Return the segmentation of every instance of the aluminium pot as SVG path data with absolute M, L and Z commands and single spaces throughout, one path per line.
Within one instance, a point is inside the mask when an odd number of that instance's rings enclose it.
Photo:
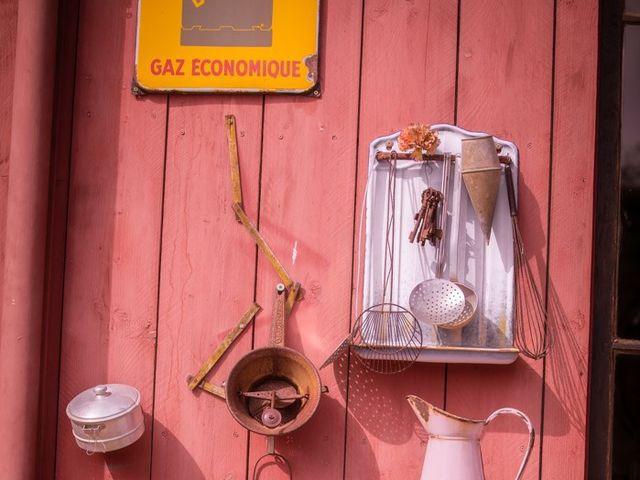
M 98 385 L 79 394 L 68 404 L 66 412 L 71 422 L 73 434 L 79 447 L 90 453 L 95 452 L 108 452 L 126 447 L 140 438 L 144 432 L 144 419 L 140 403 L 140 394 L 138 390 L 128 385 L 120 384 L 110 384 L 106 385 Z

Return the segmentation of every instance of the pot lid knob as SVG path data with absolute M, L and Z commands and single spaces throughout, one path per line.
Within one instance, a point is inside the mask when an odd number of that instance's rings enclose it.
M 94 392 L 96 396 L 100 397 L 107 396 L 111 394 L 112 393 L 108 391 L 108 387 L 105 385 L 98 385 L 93 388 L 93 392 Z

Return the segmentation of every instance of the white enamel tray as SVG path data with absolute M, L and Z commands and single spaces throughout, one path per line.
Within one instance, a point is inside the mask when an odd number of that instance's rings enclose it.
M 439 329 L 440 341 L 431 325 L 422 324 L 423 339 L 418 361 L 427 362 L 478 363 L 504 364 L 514 362 L 519 352 L 513 345 L 514 293 L 514 267 L 512 229 L 505 182 L 503 172 L 494 216 L 490 241 L 486 243 L 464 185 L 461 189 L 460 218 L 452 218 L 452 195 L 448 202 L 447 249 L 443 278 L 448 279 L 450 274 L 449 253 L 454 247 L 458 249 L 458 280 L 475 290 L 478 297 L 478 309 L 469 325 L 457 330 Z M 388 186 L 390 162 L 376 160 L 376 152 L 400 151 L 397 142 L 398 132 L 372 141 L 369 152 L 369 172 L 366 191 L 365 212 L 364 273 L 360 308 L 358 312 L 384 301 L 398 304 L 409 309 L 409 295 L 416 285 L 426 279 L 434 278 L 435 263 L 434 259 L 435 249 L 428 243 L 424 246 L 409 242 L 408 237 L 414 225 L 414 216 L 420 207 L 422 190 L 431 187 L 441 190 L 442 161 L 396 160 L 395 196 L 394 200 L 395 224 L 389 247 L 393 252 L 392 276 L 384 300 L 383 293 L 387 214 L 389 206 Z M 485 136 L 488 134 L 468 131 L 450 125 L 440 124 L 430 127 L 438 132 L 440 142 L 436 153 L 449 152 L 458 156 L 454 168 L 460 169 L 461 139 Z M 496 143 L 502 145 L 501 156 L 506 155 L 511 158 L 514 178 L 518 178 L 518 150 L 513 143 L 494 137 Z M 458 221 L 458 238 L 451 238 L 453 221 Z M 452 171 L 450 189 L 453 195 L 455 171 Z

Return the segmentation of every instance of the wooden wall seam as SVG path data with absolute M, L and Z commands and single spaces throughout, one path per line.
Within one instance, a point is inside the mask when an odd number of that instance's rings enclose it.
M 547 226 L 546 251 L 548 252 L 545 272 L 545 284 L 547 287 L 544 293 L 544 303 L 547 315 L 550 309 L 549 294 L 549 290 L 548 286 L 550 281 L 549 262 L 550 249 L 551 213 L 550 208 L 552 197 L 553 148 L 554 134 L 554 121 L 556 85 L 556 47 L 557 25 L 557 0 L 554 0 L 553 19 L 552 70 L 550 100 L 550 131 L 551 133 L 549 147 L 549 170 L 547 203 L 549 207 L 547 214 Z M 545 400 L 546 368 L 547 358 L 542 358 L 542 387 L 541 392 L 540 415 L 541 421 L 539 429 L 539 433 L 540 441 L 538 473 L 540 480 L 542 480 L 542 474 L 544 439 L 544 416 Z M 545 325 L 545 335 L 551 335 L 549 324 Z
M 77 61 L 77 40 L 79 24 L 78 2 L 60 2 L 58 10 L 58 38 L 56 52 L 56 63 L 54 92 L 55 100 L 52 127 L 52 143 L 49 205 L 45 275 L 46 281 L 45 288 L 46 302 L 43 314 L 43 338 L 40 373 L 40 406 L 37 471 L 36 476 L 41 479 L 54 478 L 57 443 L 57 418 L 60 372 L 60 349 L 62 338 L 64 279 L 67 238 L 67 220 L 69 205 L 69 179 L 71 168 L 71 148 L 73 132 L 73 106 L 75 95 L 75 77 Z
M 257 185 L 257 206 L 255 224 L 257 229 L 260 230 L 262 195 L 262 183 L 264 152 L 264 141 L 265 113 L 266 95 L 261 95 L 260 144 Z M 245 479 L 248 480 L 253 471 L 253 466 L 251 463 L 251 438 L 253 434 L 250 431 L 246 438 L 245 455 Z M 254 245 L 254 251 L 255 259 L 254 263 L 253 284 L 253 301 L 257 303 L 258 289 L 258 281 L 259 257 L 261 254 L 257 245 Z M 251 349 L 256 349 L 256 325 L 254 320 L 251 326 Z
M 160 287 L 162 275 L 162 261 L 164 222 L 164 216 L 166 189 L 166 176 L 168 143 L 169 121 L 169 115 L 171 95 L 167 94 L 166 99 L 164 146 L 163 168 L 162 179 L 162 189 L 160 211 L 160 218 L 158 258 L 157 290 L 155 323 L 156 339 L 154 352 L 153 371 L 153 380 L 151 410 L 150 414 L 151 418 L 150 434 L 152 439 L 154 435 L 155 422 L 153 420 L 155 416 L 156 393 L 157 360 L 158 350 L 157 333 L 159 329 L 160 317 Z M 151 442 L 149 453 L 149 480 L 153 478 L 153 462 L 154 442 Z
M 349 320 L 348 329 L 350 334 L 353 328 L 354 314 L 354 297 L 356 293 L 356 286 L 355 282 L 356 274 L 356 269 L 361 267 L 357 265 L 356 246 L 356 242 L 360 241 L 357 234 L 359 222 L 358 205 L 358 188 L 359 168 L 358 155 L 361 143 L 360 130 L 362 105 L 363 61 L 365 26 L 365 0 L 361 0 L 360 9 L 361 9 L 360 28 L 360 48 L 358 62 L 358 91 L 356 121 L 356 132 L 355 155 L 353 160 L 355 164 L 355 170 L 353 190 L 353 212 L 351 256 L 351 285 L 349 301 Z M 344 423 L 342 479 L 346 480 L 347 468 L 347 445 L 348 433 L 347 429 L 349 405 L 349 397 L 350 375 L 347 375 L 345 390 Z M 351 363 L 356 360 L 352 357 L 351 348 L 346 351 L 346 366 L 347 372 L 351 372 Z M 363 246 L 358 245 L 358 250 Z M 355 299 L 355 303 L 357 306 L 357 299 Z

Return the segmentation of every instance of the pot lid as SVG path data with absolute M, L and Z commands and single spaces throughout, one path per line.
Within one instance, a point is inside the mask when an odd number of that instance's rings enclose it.
M 69 402 L 66 411 L 68 417 L 72 420 L 83 422 L 90 422 L 103 421 L 121 416 L 133 410 L 140 402 L 140 394 L 138 390 L 128 385 L 120 384 L 109 384 L 107 385 L 98 385 L 82 392 Z

